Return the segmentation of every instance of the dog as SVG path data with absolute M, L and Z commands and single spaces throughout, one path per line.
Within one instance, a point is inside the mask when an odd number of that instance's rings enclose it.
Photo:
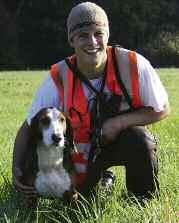
M 77 200 L 77 193 L 74 187 L 73 181 L 69 172 L 69 170 L 73 168 L 73 165 L 70 156 L 71 152 L 76 149 L 73 141 L 73 137 L 72 130 L 69 119 L 64 115 L 64 113 L 53 107 L 54 108 L 44 108 L 37 113 L 31 122 L 30 129 L 30 140 L 31 140 L 37 156 L 37 172 L 35 176 L 34 183 L 35 188 L 41 197 L 60 198 L 64 198 L 70 200 Z

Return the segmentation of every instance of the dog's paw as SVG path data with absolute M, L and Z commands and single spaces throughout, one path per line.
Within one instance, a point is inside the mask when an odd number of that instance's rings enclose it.
M 78 192 L 76 192 L 72 194 L 71 198 L 71 202 L 76 202 L 78 199 Z
M 63 195 L 64 202 L 65 201 L 69 203 L 71 203 L 72 201 L 72 203 L 77 201 L 78 199 L 78 192 L 76 191 L 66 191 Z

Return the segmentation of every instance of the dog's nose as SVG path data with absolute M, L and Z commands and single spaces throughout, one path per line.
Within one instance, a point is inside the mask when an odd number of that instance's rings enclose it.
M 52 139 L 55 143 L 59 143 L 61 140 L 62 139 L 60 135 L 58 134 L 52 134 Z

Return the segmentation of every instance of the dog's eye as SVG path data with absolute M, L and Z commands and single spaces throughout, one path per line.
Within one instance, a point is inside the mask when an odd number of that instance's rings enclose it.
M 45 117 L 40 120 L 40 121 L 43 126 L 49 126 L 50 122 L 50 118 L 49 117 Z
M 64 122 L 65 120 L 65 118 L 64 117 L 60 117 L 60 122 Z

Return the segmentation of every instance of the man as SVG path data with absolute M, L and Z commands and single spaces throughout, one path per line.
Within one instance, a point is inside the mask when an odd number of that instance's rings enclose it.
M 115 165 L 124 165 L 126 169 L 126 185 L 128 191 L 136 196 L 140 196 L 149 197 L 158 190 L 157 170 L 156 147 L 154 138 L 143 126 L 159 121 L 164 118 L 169 114 L 169 105 L 167 95 L 155 71 L 147 60 L 142 56 L 134 52 L 119 47 L 113 48 L 108 46 L 109 30 L 108 18 L 104 10 L 95 3 L 85 2 L 73 7 L 67 19 L 68 39 L 70 46 L 74 48 L 74 55 L 52 66 L 50 73 L 44 81 L 37 93 L 33 102 L 27 118 L 18 132 L 15 142 L 13 157 L 13 182 L 16 188 L 28 196 L 37 195 L 33 186 L 27 185 L 21 181 L 24 172 L 24 165 L 32 156 L 31 151 L 28 147 L 29 127 L 31 120 L 40 109 L 44 107 L 54 106 L 61 109 L 70 117 L 74 133 L 74 138 L 78 151 L 78 155 L 70 154 L 75 167 L 75 183 L 81 193 L 87 193 L 97 184 L 101 177 L 112 177 L 112 172 L 105 172 L 106 169 Z M 121 100 L 119 105 L 120 113 L 104 121 L 101 127 L 101 131 L 103 143 L 102 150 L 98 153 L 95 152 L 95 147 L 92 150 L 90 132 L 93 134 L 90 124 L 93 118 L 91 111 L 94 105 L 95 99 L 104 94 L 109 98 L 113 95 L 118 95 Z

